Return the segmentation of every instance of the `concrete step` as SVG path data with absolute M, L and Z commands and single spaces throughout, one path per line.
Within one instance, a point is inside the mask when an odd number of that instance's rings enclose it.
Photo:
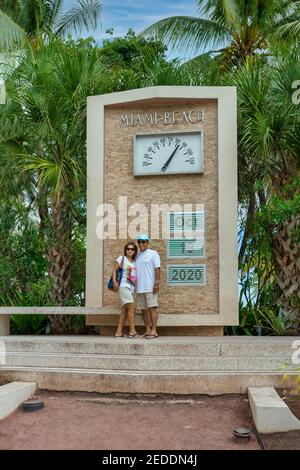
M 268 433 L 285 432 L 297 430 L 300 430 L 300 420 L 295 416 L 293 414 L 286 404 L 277 393 L 274 387 L 248 387 L 248 394 L 253 420 L 257 430 L 261 433 Z
M 113 337 L 86 337 L 83 339 L 64 337 L 65 340 L 55 337 L 33 338 L 29 339 L 20 337 L 20 340 L 8 338 L 3 340 L 5 344 L 7 353 L 11 352 L 46 353 L 94 354 L 107 355 L 158 355 L 196 355 L 202 357 L 216 357 L 220 355 L 220 344 L 204 341 L 194 341 L 190 342 L 186 339 L 181 341 L 168 341 L 164 338 L 159 338 L 152 341 L 144 339 L 112 338 Z
M 0 419 L 4 418 L 14 411 L 21 403 L 27 400 L 32 397 L 35 392 L 37 387 L 35 382 L 31 383 L 27 381 L 28 382 L 14 382 L 10 383 L 0 386 Z
M 40 388 L 55 390 L 93 391 L 101 393 L 115 392 L 132 393 L 173 393 L 182 394 L 205 393 L 209 394 L 228 393 L 246 393 L 248 386 L 266 386 L 285 387 L 282 378 L 285 373 L 296 369 L 291 363 L 292 355 L 295 351 L 293 344 L 297 337 L 162 337 L 153 340 L 90 336 L 9 336 L 1 338 L 2 350 L 2 362 L 0 366 L 0 381 L 22 380 L 37 382 Z
M 144 355 L 139 356 L 135 355 L 83 354 L 49 353 L 35 353 L 21 352 L 17 353 L 11 352 L 6 354 L 6 367 L 12 366 L 29 367 L 51 367 L 111 370 L 152 371 L 186 371 L 184 370 L 197 371 L 266 371 L 277 372 L 281 370 L 284 373 L 292 368 L 292 365 L 280 358 L 273 358 L 257 357 L 250 359 L 248 358 L 226 357 L 219 356 L 215 357 L 204 357 L 191 355 L 179 356 L 181 355 L 172 356 Z
M 244 358 L 278 358 L 289 361 L 293 352 L 292 344 L 298 337 L 216 337 L 163 337 L 153 340 L 90 336 L 2 336 L 0 341 L 5 347 L 6 352 L 51 353 L 90 354 L 111 355 L 133 355 L 184 356 Z
M 189 395 L 194 394 L 204 394 L 213 395 L 237 393 L 246 394 L 248 387 L 255 386 L 267 387 L 272 386 L 279 388 L 283 386 L 281 373 L 216 372 L 182 371 L 171 372 L 167 371 L 111 371 L 72 369 L 55 368 L 12 367 L 1 369 L 0 381 L 11 380 L 35 381 L 40 389 L 63 391 L 81 391 L 103 393 L 157 393 Z

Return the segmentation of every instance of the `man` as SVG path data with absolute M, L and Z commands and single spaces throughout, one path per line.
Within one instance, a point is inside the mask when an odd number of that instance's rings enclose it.
M 139 250 L 136 260 L 136 267 L 137 279 L 136 283 L 137 301 L 137 309 L 141 309 L 146 329 L 145 336 L 146 339 L 153 339 L 158 338 L 157 327 L 157 318 L 158 314 L 157 310 L 158 304 L 158 297 L 160 273 L 160 258 L 157 252 L 149 248 L 149 238 L 147 234 L 142 234 L 137 237 L 137 239 Z

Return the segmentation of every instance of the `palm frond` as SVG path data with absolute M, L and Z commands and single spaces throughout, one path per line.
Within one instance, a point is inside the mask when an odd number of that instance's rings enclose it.
M 0 51 L 10 51 L 21 48 L 26 40 L 26 34 L 23 28 L 22 28 L 16 23 L 7 14 L 0 10 Z
M 21 155 L 20 157 L 25 160 L 23 171 L 32 171 L 38 175 L 38 183 L 40 187 L 51 187 L 55 196 L 59 198 L 61 191 L 67 187 L 69 187 L 71 181 L 73 187 L 79 187 L 79 181 L 81 170 L 77 162 L 66 152 L 62 158 L 58 161 L 37 156 L 27 155 Z
M 76 33 L 80 32 L 84 29 L 91 29 L 95 30 L 97 26 L 97 22 L 100 18 L 100 15 L 102 10 L 102 6 L 98 0 L 78 0 L 77 5 L 70 9 L 61 19 L 56 26 L 54 33 L 58 36 L 64 36 L 68 32 L 73 31 Z
M 177 16 L 164 19 L 154 24 L 142 32 L 142 35 L 149 37 L 150 36 L 154 36 L 161 40 L 168 45 L 170 45 L 179 51 L 185 51 L 191 53 L 196 53 L 200 50 L 208 46 L 214 47 L 213 46 L 227 43 L 230 38 L 226 29 L 222 26 L 212 21 L 200 18 L 181 16 Z
M 219 57 L 211 57 L 209 52 L 197 56 L 182 64 L 181 67 L 190 78 L 191 82 L 191 85 L 198 86 L 218 86 L 226 84 L 226 77 L 225 73 L 221 71 L 220 66 L 220 62 Z
M 222 5 L 224 13 L 225 11 L 225 16 L 228 24 L 232 24 L 237 23 L 239 19 L 238 10 L 238 2 L 235 0 L 222 0 Z
M 50 7 L 51 15 L 49 19 L 49 23 L 51 26 L 55 24 L 56 20 L 59 16 L 61 13 L 63 4 L 63 0 L 48 0 L 48 2 L 50 5 Z
M 290 20 L 292 21 L 286 22 L 285 23 L 285 24 L 280 25 L 275 29 L 273 34 L 274 38 L 283 39 L 299 40 L 300 36 L 300 15 L 296 18 Z

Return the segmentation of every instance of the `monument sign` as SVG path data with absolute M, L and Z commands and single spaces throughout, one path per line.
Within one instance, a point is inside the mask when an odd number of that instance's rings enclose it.
M 222 334 L 224 325 L 238 324 L 237 211 L 237 164 L 236 87 L 175 87 L 163 86 L 88 97 L 88 152 L 87 171 L 88 207 L 86 285 L 86 305 L 97 307 L 119 307 L 118 296 L 106 288 L 115 259 L 122 253 L 125 243 L 143 231 L 149 234 L 152 248 L 159 252 L 162 264 L 159 297 L 159 326 L 167 334 Z M 110 327 L 116 325 L 117 315 L 89 315 L 86 323 Z

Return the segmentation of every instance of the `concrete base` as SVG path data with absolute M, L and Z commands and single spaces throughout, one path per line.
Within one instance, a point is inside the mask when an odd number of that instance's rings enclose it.
M 0 386 L 0 419 L 4 418 L 14 411 L 21 403 L 31 398 L 36 391 L 37 387 L 36 383 L 18 382 L 11 383 Z
M 101 393 L 125 393 L 134 394 L 138 393 L 151 394 L 163 394 L 184 395 L 203 394 L 213 396 L 227 394 L 246 394 L 249 386 L 271 386 L 282 387 L 282 374 L 277 374 L 220 372 L 218 373 L 187 371 L 171 372 L 145 372 L 96 370 L 51 368 L 17 367 L 19 368 L 7 368 L 2 371 L 1 378 L 8 380 L 22 380 L 35 381 L 40 389 L 59 391 L 81 391 Z
M 10 336 L 2 338 L 6 350 L 5 361 L 0 369 L 0 381 L 24 381 L 37 382 L 40 389 L 86 391 L 102 393 L 118 392 L 127 393 L 207 394 L 212 395 L 231 393 L 247 393 L 247 387 L 266 387 L 271 386 L 286 388 L 293 385 L 299 373 L 291 362 L 292 346 L 296 337 L 278 337 L 180 336 L 162 336 L 153 340 L 121 338 L 98 336 L 50 336 Z M 282 378 L 285 373 L 291 373 L 291 382 L 283 382 Z
M 273 387 L 250 388 L 248 390 L 248 395 L 253 418 L 256 427 L 259 432 L 264 433 L 287 432 L 287 431 L 300 430 L 300 422 L 292 413 L 284 401 L 282 400 Z
M 0 315 L 0 336 L 6 336 L 10 334 L 10 316 L 8 315 Z
M 165 327 L 158 327 L 158 332 L 160 336 L 223 336 L 223 332 L 224 328 L 221 326 L 214 327 L 212 326 L 177 327 L 179 326 L 169 326 Z M 114 336 L 116 330 L 116 326 L 100 326 L 100 336 Z M 138 327 L 137 330 L 141 332 L 145 330 L 143 327 Z M 130 330 L 126 327 L 128 331 Z

